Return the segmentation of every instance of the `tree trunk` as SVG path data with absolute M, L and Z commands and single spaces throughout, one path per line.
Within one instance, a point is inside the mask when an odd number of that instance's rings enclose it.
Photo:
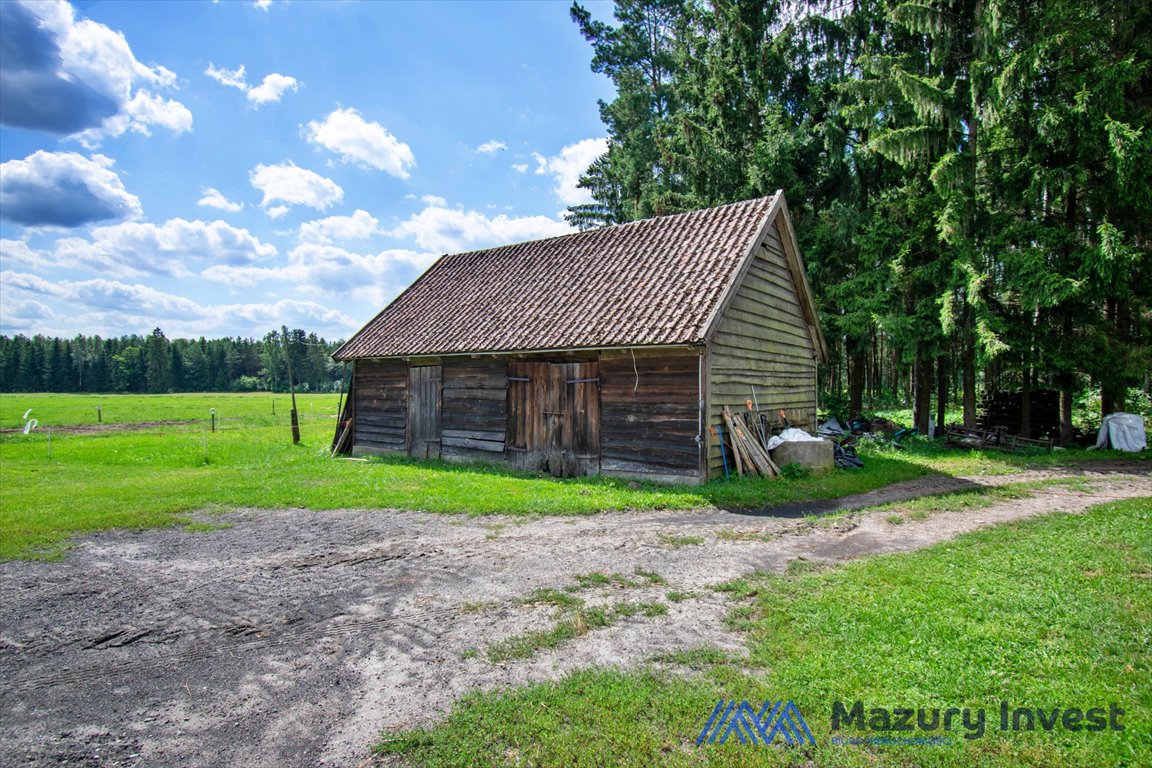
M 962 357 L 963 419 L 965 428 L 972 429 L 976 427 L 976 412 L 977 408 L 976 385 L 976 349 L 975 338 L 970 319 L 965 323 L 962 345 Z
M 854 418 L 862 412 L 862 403 L 865 384 L 866 360 L 866 346 L 862 343 L 852 343 L 852 351 L 849 360 L 849 416 Z
M 913 368 L 914 426 L 920 434 L 928 435 L 929 419 L 931 408 L 932 386 L 932 359 L 925 348 L 925 344 L 918 344 L 916 358 Z
M 1020 398 L 1020 428 L 1019 433 L 1021 437 L 1032 438 L 1031 419 L 1031 404 L 1032 388 L 1031 373 L 1032 369 L 1030 364 L 1025 364 L 1023 371 L 1023 380 Z
M 1064 371 L 1059 374 L 1057 379 L 1060 391 L 1059 440 L 1059 445 L 1067 447 L 1073 444 L 1073 430 L 1072 417 L 1075 376 L 1070 372 Z M 1071 314 L 1065 312 L 1062 324 L 1063 336 L 1065 340 L 1071 340 L 1073 331 Z
M 947 356 L 942 354 L 936 359 L 937 389 L 936 418 L 936 428 L 932 437 L 938 437 L 943 435 L 946 418 L 946 413 L 948 401 L 948 386 L 949 382 Z

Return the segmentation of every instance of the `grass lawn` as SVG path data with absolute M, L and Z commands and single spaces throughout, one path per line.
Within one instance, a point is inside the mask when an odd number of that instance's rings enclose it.
M 27 408 L 41 424 L 32 434 L 0 433 L 0 557 L 59 557 L 71 536 L 111 528 L 137 528 L 182 523 L 187 512 L 206 509 L 225 510 L 240 507 L 304 507 L 317 510 L 352 507 L 395 508 L 467 514 L 591 514 L 607 510 L 771 506 L 797 501 L 835 498 L 934 473 L 955 474 L 1008 473 L 1039 464 L 1067 463 L 1102 455 L 1071 451 L 1033 458 L 958 452 L 913 439 L 903 451 L 880 447 L 865 451 L 866 468 L 809 479 L 717 481 L 703 487 L 663 486 L 597 478 L 555 480 L 494 467 L 448 465 L 440 462 L 416 463 L 400 457 L 365 461 L 332 460 L 327 453 L 334 432 L 337 396 L 331 394 L 298 396 L 303 444 L 292 446 L 288 426 L 289 399 L 284 394 L 42 395 L 8 394 L 0 396 L 0 428 L 17 429 Z M 105 431 L 81 434 L 60 433 L 61 426 L 96 426 L 96 404 L 101 406 Z M 139 430 L 118 429 L 115 425 L 144 422 L 187 422 Z M 209 408 L 217 408 L 218 432 L 208 431 Z
M 387 735 L 378 749 L 401 754 L 415 766 L 530 765 L 597 766 L 1035 766 L 1150 766 L 1152 757 L 1152 499 L 1140 499 L 1101 505 L 1082 515 L 1054 515 L 972 533 L 916 553 L 876 557 L 817 572 L 798 568 L 782 576 L 758 575 L 725 585 L 735 602 L 728 620 L 746 634 L 750 657 L 735 659 L 711 647 L 680 653 L 637 671 L 591 670 L 568 675 L 558 681 L 515 690 L 470 694 L 441 724 L 429 730 Z M 695 744 L 718 699 L 748 700 L 756 710 L 765 699 L 794 701 L 815 738 L 816 746 L 741 745 L 734 736 L 725 744 Z M 986 711 L 985 731 L 976 739 L 958 720 L 950 731 L 830 731 L 834 701 L 874 708 L 927 708 L 966 708 Z M 1118 708 L 1123 731 L 1043 730 L 1000 731 L 1000 704 L 1005 701 L 1017 709 Z M 916 746 L 833 745 L 832 736 L 945 737 L 948 743 Z

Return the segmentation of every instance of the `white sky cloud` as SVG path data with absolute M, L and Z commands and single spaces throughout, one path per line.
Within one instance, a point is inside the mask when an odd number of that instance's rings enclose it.
M 299 235 L 300 242 L 323 244 L 349 240 L 361 240 L 369 238 L 380 233 L 379 221 L 364 210 L 357 209 L 352 216 L 334 216 L 305 223 L 300 226 Z
M 134 277 L 149 274 L 185 277 L 201 265 L 214 264 L 245 265 L 273 258 L 278 253 L 275 246 L 261 241 L 247 230 L 234 227 L 222 221 L 207 222 L 198 220 L 189 221 L 177 218 L 161 224 L 130 222 L 92 229 L 90 238 L 72 237 L 58 240 L 53 251 L 43 257 L 46 266 L 74 269 L 83 268 L 113 276 Z
M 0 239 L 0 268 L 10 269 L 14 266 L 33 268 L 42 265 L 42 257 L 37 253 L 25 242 L 20 240 Z
M 159 65 L 146 65 L 136 59 L 123 33 L 88 19 L 77 19 L 73 7 L 62 0 L 43 0 L 26 4 L 30 11 L 42 20 L 42 27 L 53 35 L 58 46 L 62 73 L 72 77 L 111 99 L 117 106 L 117 112 L 101 123 L 76 135 L 86 146 L 95 146 L 107 136 L 118 136 L 129 130 L 149 136 L 152 126 L 160 126 L 179 134 L 192 129 L 192 114 L 183 103 L 157 95 L 154 91 L 177 88 L 177 77 L 171 70 Z
M 260 335 L 283 324 L 306 328 L 331 337 L 344 336 L 362 324 L 342 312 L 314 301 L 285 299 L 267 303 L 205 304 L 141 284 L 104 279 L 49 281 L 31 274 L 0 271 L 0 283 L 5 295 L 2 324 L 5 330 L 24 329 L 69 335 L 75 332 L 117 334 L 125 327 L 149 328 L 162 326 L 169 336 Z M 65 319 L 28 294 L 66 304 L 71 311 Z M 54 323 L 29 321 L 56 318 Z
M 278 73 L 267 74 L 259 85 L 251 86 L 247 83 L 245 67 L 242 65 L 234 71 L 209 63 L 208 67 L 204 70 L 204 74 L 223 85 L 235 88 L 243 92 L 251 103 L 256 106 L 279 101 L 287 90 L 297 91 L 299 84 L 296 78 Z
M 306 127 L 306 134 L 309 141 L 324 147 L 340 156 L 343 162 L 381 170 L 401 179 L 409 179 L 409 171 L 415 164 L 415 158 L 409 146 L 401 142 L 378 123 L 366 121 L 357 110 L 349 108 L 333 110 L 322 122 L 310 121 Z
M 435 195 L 428 194 L 423 196 L 421 199 L 425 204 L 430 206 L 445 207 L 447 206 L 447 201 L 445 198 Z
M 512 170 L 518 173 L 523 174 L 527 172 L 529 168 L 529 165 L 524 163 L 518 163 L 511 166 Z
M 564 222 L 544 216 L 511 217 L 501 214 L 491 218 L 480 212 L 454 209 L 433 205 L 411 216 L 390 232 L 391 236 L 413 240 L 420 248 L 441 253 L 457 252 L 566 234 L 574 231 Z
M 118 175 L 112 170 L 113 160 L 98 153 L 89 157 L 73 152 L 51 152 L 40 150 L 22 160 L 11 160 L 0 165 L 0 219 L 25 226 L 77 227 L 98 221 L 138 218 L 142 213 L 139 199 L 127 191 Z
M 493 139 L 485 142 L 476 148 L 476 153 L 487 154 L 494 153 L 498 151 L 507 149 L 507 145 L 501 141 Z
M 234 213 L 238 212 L 244 208 L 244 204 L 240 202 L 235 202 L 228 200 L 226 196 L 217 189 L 209 187 L 202 188 L 202 196 L 197 203 L 200 206 L 209 207 Z
M 597 158 L 607 151 L 607 138 L 586 139 L 563 148 L 559 154 L 551 157 L 546 157 L 538 153 L 532 153 L 537 165 L 536 173 L 553 177 L 555 185 L 553 190 L 560 202 L 569 206 L 590 203 L 593 199 L 589 192 L 576 186 L 580 178 Z
M 343 189 L 331 180 L 312 171 L 298 167 L 291 161 L 272 166 L 258 165 L 250 172 L 250 184 L 264 194 L 261 204 L 272 218 L 277 218 L 287 212 L 286 206 L 301 205 L 323 211 L 332 205 L 341 202 L 344 196 Z M 285 205 L 270 207 L 277 200 Z
M 295 284 L 297 293 L 365 302 L 375 312 L 438 258 L 440 254 L 400 249 L 390 249 L 376 253 L 360 254 L 330 244 L 305 242 L 288 252 L 288 265 L 277 267 L 245 266 L 212 266 L 201 273 L 205 279 L 229 285 L 251 287 L 270 281 L 285 281 Z

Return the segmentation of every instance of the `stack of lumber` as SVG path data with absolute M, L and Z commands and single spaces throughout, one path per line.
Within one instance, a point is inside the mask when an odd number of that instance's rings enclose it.
M 727 431 L 728 442 L 736 465 L 737 471 L 740 476 L 747 474 L 752 476 L 775 477 L 779 475 L 779 470 L 760 441 L 761 437 L 752 430 L 744 419 L 733 416 L 729 407 L 725 406 L 723 410 L 723 416 Z

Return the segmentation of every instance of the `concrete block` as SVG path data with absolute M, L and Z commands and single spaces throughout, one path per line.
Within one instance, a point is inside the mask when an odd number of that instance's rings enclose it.
M 779 467 L 794 463 L 811 470 L 813 474 L 826 474 L 831 472 L 834 467 L 833 445 L 829 440 L 819 441 L 787 442 L 782 443 L 771 452 L 771 457 L 774 463 Z

